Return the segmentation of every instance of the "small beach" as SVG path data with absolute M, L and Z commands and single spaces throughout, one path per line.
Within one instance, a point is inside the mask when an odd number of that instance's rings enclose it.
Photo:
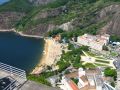
M 57 43 L 52 39 L 45 39 L 45 42 L 43 54 L 42 59 L 41 57 L 40 62 L 32 72 L 31 74 L 39 74 L 43 71 L 45 71 L 43 70 L 47 67 L 45 66 L 50 66 L 54 64 L 58 56 L 61 55 L 62 51 L 61 44 Z

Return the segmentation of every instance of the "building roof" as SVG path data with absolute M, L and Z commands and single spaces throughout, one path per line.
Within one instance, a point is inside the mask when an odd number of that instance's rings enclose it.
M 78 86 L 71 80 L 70 79 L 69 84 L 73 90 L 79 90 Z
M 83 34 L 85 35 L 78 37 L 86 41 L 91 42 L 97 43 L 103 45 L 104 45 L 105 41 L 109 39 L 109 35 L 105 34 L 106 35 L 99 35 L 93 36 L 95 35 Z
M 85 75 L 83 75 L 80 77 L 79 77 L 78 72 L 79 71 L 75 72 L 65 75 L 67 78 L 78 78 L 76 77 L 80 78 L 85 84 L 86 85 L 82 87 L 78 90 L 96 90 L 96 86 L 102 86 L 103 83 L 100 70 L 96 69 L 92 69 L 94 70 L 85 70 L 86 74 L 85 72 Z
M 87 75 L 88 74 L 93 74 L 91 75 L 96 74 L 100 75 L 101 73 L 99 69 L 90 69 L 92 70 L 87 70 L 85 71 Z

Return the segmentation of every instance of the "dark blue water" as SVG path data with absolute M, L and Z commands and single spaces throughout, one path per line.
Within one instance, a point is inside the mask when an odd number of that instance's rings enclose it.
M 29 38 L 20 36 L 12 32 L 0 32 L 0 62 L 2 62 L 16 67 L 22 69 L 27 70 L 25 71 L 29 72 L 36 66 L 40 59 L 40 58 L 42 55 L 44 44 L 44 40 L 42 39 Z
M 0 5 L 1 5 L 11 0 L 0 0 Z

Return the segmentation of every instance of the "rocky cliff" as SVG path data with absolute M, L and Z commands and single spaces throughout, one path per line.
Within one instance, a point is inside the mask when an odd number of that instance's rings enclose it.
M 107 21 L 107 25 L 106 25 L 102 28 L 101 33 L 107 33 L 111 35 L 115 35 L 120 36 L 120 5 L 109 5 L 111 6 L 106 7 L 100 11 L 99 15 L 100 19 L 103 19 L 107 17 L 110 17 L 108 23 Z
M 15 26 L 15 22 L 16 24 L 19 20 L 23 19 L 21 18 L 25 16 L 25 13 L 11 12 L 1 12 L 0 15 L 0 29 L 11 29 L 15 27 L 14 24 Z

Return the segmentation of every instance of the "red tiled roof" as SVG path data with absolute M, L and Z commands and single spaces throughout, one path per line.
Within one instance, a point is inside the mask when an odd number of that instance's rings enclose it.
M 73 90 L 79 90 L 78 86 L 72 81 L 70 79 L 69 84 Z

